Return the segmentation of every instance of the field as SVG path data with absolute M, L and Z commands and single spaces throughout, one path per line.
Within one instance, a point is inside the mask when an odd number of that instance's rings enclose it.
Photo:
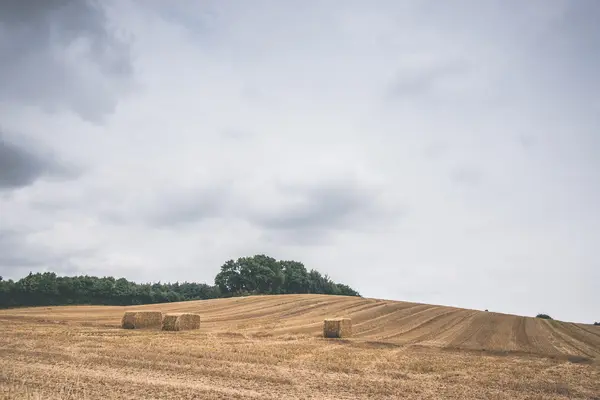
M 0 399 L 283 399 L 442 399 L 600 399 L 600 327 L 424 304 L 335 296 L 303 295 L 249 297 L 131 307 L 74 306 L 0 310 Z M 124 310 L 158 309 L 164 312 L 195 312 L 203 315 L 200 331 L 170 332 L 119 329 Z M 349 315 L 352 319 L 354 335 L 351 339 L 335 340 L 321 338 L 323 318 Z

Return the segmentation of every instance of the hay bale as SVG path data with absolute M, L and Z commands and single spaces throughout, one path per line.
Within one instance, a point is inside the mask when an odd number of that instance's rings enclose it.
M 199 314 L 186 313 L 182 314 L 177 318 L 176 325 L 177 330 L 192 330 L 199 329 L 200 325 L 201 319 Z
M 333 319 L 328 319 L 324 320 L 323 336 L 326 338 L 341 338 L 348 337 L 352 335 L 352 326 L 350 318 L 337 318 Z
M 165 331 L 175 331 L 176 329 L 176 323 L 177 319 L 179 316 L 175 314 L 166 314 L 163 319 L 162 326 L 162 330 Z
M 125 312 L 122 318 L 121 324 L 122 328 L 127 329 L 134 329 L 135 327 L 135 316 L 136 312 L 127 311 L 129 312 Z
M 122 328 L 127 329 L 135 329 L 156 328 L 160 328 L 162 324 L 162 312 L 158 311 L 128 311 L 124 313 L 122 320 Z
M 200 315 L 196 314 L 188 313 L 181 314 L 168 314 L 164 317 L 163 322 L 162 329 L 166 331 L 171 331 L 194 330 L 200 328 Z

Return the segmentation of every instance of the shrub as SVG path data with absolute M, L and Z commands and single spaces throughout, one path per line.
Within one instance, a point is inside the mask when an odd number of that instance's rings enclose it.
M 594 322 L 594 324 L 592 325 L 599 326 L 600 326 L 600 322 Z
M 552 320 L 552 319 L 549 315 L 545 314 L 539 314 L 535 317 L 538 318 Z

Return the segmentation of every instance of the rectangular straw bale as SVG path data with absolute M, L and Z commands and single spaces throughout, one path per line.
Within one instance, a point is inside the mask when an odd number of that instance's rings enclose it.
M 163 322 L 162 329 L 166 331 L 171 331 L 192 330 L 200 328 L 200 315 L 196 314 L 188 313 L 181 314 L 168 314 L 164 316 Z
M 134 311 L 128 311 L 126 312 L 125 312 L 122 318 L 121 324 L 122 328 L 127 329 L 134 329 L 135 327 L 135 318 L 136 312 Z
M 162 312 L 158 311 L 129 311 L 124 314 L 122 321 L 122 327 L 126 329 L 133 329 L 156 328 L 160 328 L 162 324 Z
M 200 325 L 201 319 L 199 314 L 188 313 L 184 313 L 177 318 L 176 325 L 177 330 L 193 330 L 200 329 Z
M 326 338 L 341 338 L 348 337 L 352 335 L 352 326 L 350 318 L 336 318 L 332 319 L 328 319 L 324 320 L 323 336 Z
M 176 322 L 179 316 L 178 314 L 166 314 L 163 319 L 162 328 L 163 331 L 173 331 L 177 330 L 176 327 Z

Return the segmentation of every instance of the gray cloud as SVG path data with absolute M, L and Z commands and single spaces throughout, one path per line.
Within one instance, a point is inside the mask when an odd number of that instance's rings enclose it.
M 428 144 L 424 146 L 423 152 L 424 156 L 431 159 L 438 159 L 442 157 L 446 154 L 449 149 L 449 145 L 445 142 L 436 141 Z
M 31 271 L 53 271 L 59 273 L 77 273 L 81 271 L 74 259 L 93 254 L 93 250 L 88 249 L 82 250 L 65 250 L 55 249 L 39 244 L 33 244 L 27 239 L 32 232 L 24 230 L 0 229 L 0 276 L 17 279 L 22 277 Z
M 373 225 L 381 224 L 385 217 L 390 217 L 387 210 L 381 205 L 379 197 L 381 189 L 375 186 L 363 183 L 354 179 L 339 178 L 317 181 L 312 184 L 279 184 L 279 191 L 287 199 L 281 206 L 250 214 L 250 220 L 258 226 L 269 231 L 271 236 L 288 242 L 300 244 L 311 244 L 324 241 L 334 232 L 340 230 L 364 230 Z
M 219 186 L 206 188 L 196 188 L 189 190 L 166 190 L 162 197 L 158 198 L 152 210 L 150 210 L 146 216 L 146 222 L 152 226 L 177 228 L 175 227 L 196 223 L 209 218 L 217 218 L 222 216 L 226 204 L 228 200 L 228 194 L 225 188 Z
M 481 169 L 474 166 L 467 165 L 463 165 L 454 168 L 450 174 L 452 181 L 465 186 L 477 186 L 481 184 L 483 179 L 483 172 Z
M 525 150 L 530 150 L 534 148 L 536 144 L 536 139 L 533 135 L 522 134 L 517 136 L 517 141 L 521 147 Z
M 104 10 L 96 2 L 85 0 L 37 0 L 31 1 L 8 0 L 0 2 L 0 72 L 4 82 L 0 88 L 0 100 L 36 105 L 53 112 L 65 108 L 71 109 L 82 117 L 95 122 L 101 122 L 106 115 L 114 110 L 119 96 L 127 87 L 132 74 L 132 69 L 128 45 L 112 32 L 108 26 Z
M 5 189 L 13 189 L 27 186 L 33 183 L 38 179 L 44 177 L 64 179 L 76 176 L 76 172 L 74 168 L 61 163 L 50 155 L 42 153 L 33 146 L 30 142 L 24 141 L 16 142 L 0 131 L 0 190 Z
M 25 234 L 14 230 L 0 229 L 0 266 L 2 266 L 3 274 L 7 273 L 9 268 L 36 267 L 48 261 L 45 254 L 43 257 L 36 256 L 37 252 L 27 248 L 25 240 Z
M 229 128 L 231 129 L 224 129 L 221 133 L 222 137 L 233 140 L 248 140 L 255 136 L 252 132 L 249 132 L 242 129 L 235 129 Z
M 459 77 L 468 73 L 467 66 L 459 63 L 443 65 L 433 62 L 432 66 L 424 65 L 420 63 L 405 69 L 398 72 L 396 77 L 390 85 L 387 91 L 386 100 L 392 100 L 406 99 L 413 101 L 420 97 L 432 94 L 443 85 L 444 81 Z
M 208 219 L 225 217 L 227 213 L 227 205 L 230 194 L 224 184 L 209 184 L 202 186 L 183 187 L 176 184 L 169 184 L 157 187 L 156 192 L 144 191 L 130 197 L 119 204 L 110 204 L 102 210 L 102 215 L 107 221 L 121 225 L 140 224 L 150 227 L 175 229 L 196 224 Z

